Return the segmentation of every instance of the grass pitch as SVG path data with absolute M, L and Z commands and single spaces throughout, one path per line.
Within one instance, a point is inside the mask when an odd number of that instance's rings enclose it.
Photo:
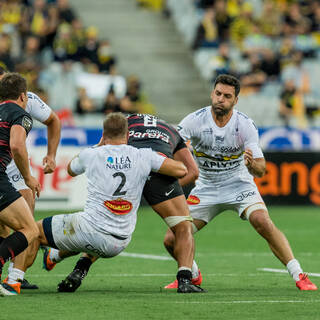
M 271 253 L 264 240 L 258 236 L 248 222 L 241 221 L 235 213 L 227 212 L 219 216 L 195 236 L 196 242 L 196 259 L 204 277 L 203 286 L 209 292 L 205 294 L 180 295 L 173 290 L 167 291 L 162 289 L 164 285 L 174 280 L 176 272 L 176 262 L 169 260 L 162 243 L 166 227 L 162 220 L 148 207 L 140 209 L 137 227 L 130 245 L 125 251 L 125 255 L 98 261 L 92 267 L 82 286 L 74 293 L 57 293 L 56 286 L 72 269 L 78 257 L 72 257 L 60 263 L 50 273 L 42 269 L 42 255 L 40 251 L 34 265 L 27 273 L 26 278 L 31 282 L 39 285 L 40 290 L 24 290 L 20 296 L 0 298 L 0 319 L 22 319 L 27 320 L 48 319 L 110 319 L 114 320 L 123 319 L 261 319 L 320 319 L 320 291 L 312 292 L 299 292 L 289 274 L 263 271 L 262 268 L 285 269 Z M 270 207 L 270 214 L 275 223 L 288 237 L 296 257 L 306 272 L 320 273 L 319 233 L 320 229 L 320 215 L 319 208 L 305 207 Z M 36 212 L 36 219 L 50 215 L 45 212 Z M 320 277 L 310 277 L 320 288 Z

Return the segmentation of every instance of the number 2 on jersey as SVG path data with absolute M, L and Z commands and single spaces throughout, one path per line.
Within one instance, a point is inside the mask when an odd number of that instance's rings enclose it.
M 124 186 L 126 182 L 126 177 L 124 173 L 122 172 L 116 172 L 118 173 L 114 173 L 113 176 L 115 178 L 120 177 L 121 179 L 121 181 L 119 185 L 113 194 L 113 196 L 123 196 L 128 192 L 126 191 L 121 191 Z

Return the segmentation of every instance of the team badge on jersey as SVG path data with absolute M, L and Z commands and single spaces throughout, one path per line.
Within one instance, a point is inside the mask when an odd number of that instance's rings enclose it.
M 193 195 L 189 195 L 188 200 L 187 198 L 187 203 L 190 205 L 195 205 L 200 203 L 200 199 L 197 197 Z
M 31 129 L 32 127 L 32 121 L 29 117 L 25 116 L 24 116 L 22 120 L 22 125 L 28 133 Z
M 106 206 L 108 210 L 115 214 L 120 215 L 124 215 L 129 213 L 132 209 L 132 203 L 126 200 L 119 198 L 120 199 L 112 200 L 108 200 L 104 201 L 104 205 Z

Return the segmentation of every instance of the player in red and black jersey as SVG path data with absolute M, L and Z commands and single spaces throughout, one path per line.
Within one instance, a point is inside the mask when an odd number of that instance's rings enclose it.
M 6 238 L 0 238 L 0 275 L 4 263 L 26 249 L 28 245 L 38 237 L 39 232 L 30 210 L 26 202 L 11 184 L 8 177 L 5 172 L 7 166 L 13 157 L 16 164 L 30 189 L 39 196 L 40 190 L 40 183 L 31 175 L 28 162 L 28 156 L 25 144 L 26 137 L 32 127 L 32 119 L 25 110 L 27 102 L 27 87 L 25 79 L 18 74 L 13 73 L 5 75 L 0 82 L 0 222 L 4 225 L 8 226 L 16 231 Z M 0 295 L 11 295 L 17 293 L 10 290 L 6 284 L 0 284 Z
M 128 121 L 129 137 L 128 144 L 138 148 L 149 148 L 162 154 L 167 157 L 182 161 L 188 169 L 188 174 L 179 180 L 156 173 L 151 173 L 148 180 L 145 185 L 143 193 L 144 197 L 152 207 L 166 222 L 176 236 L 174 251 L 178 257 L 178 271 L 177 276 L 178 284 L 178 292 L 182 293 L 197 292 L 203 292 L 204 290 L 191 282 L 192 274 L 191 270 L 193 261 L 194 251 L 194 242 L 192 232 L 192 226 L 189 211 L 183 191 L 181 186 L 187 185 L 195 180 L 198 175 L 198 168 L 189 150 L 177 131 L 171 126 L 162 120 L 150 115 L 136 114 L 128 116 Z M 63 292 L 74 292 L 81 284 L 81 282 L 86 275 L 92 262 L 97 258 L 84 254 L 78 261 L 73 271 L 58 286 L 58 291 Z M 51 249 L 50 253 L 47 252 L 44 257 L 44 264 L 47 270 L 51 270 L 56 262 L 63 256 L 63 252 L 58 252 Z

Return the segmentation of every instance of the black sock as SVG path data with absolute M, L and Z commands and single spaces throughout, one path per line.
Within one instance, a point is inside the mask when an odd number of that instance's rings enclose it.
M 89 269 L 92 264 L 92 260 L 86 257 L 81 257 L 77 262 L 75 267 L 74 268 L 75 271 L 77 269 L 82 271 L 86 274 L 88 273 Z
M 192 277 L 192 272 L 188 270 L 180 270 L 179 272 L 178 270 L 177 277 L 178 282 L 179 280 L 180 279 L 187 279 L 191 281 Z
M 5 263 L 7 261 L 13 258 L 23 251 L 28 247 L 28 242 L 26 238 L 23 233 L 22 233 L 18 231 L 12 234 L 3 240 L 2 241 L 0 245 L 0 267 L 2 267 Z

